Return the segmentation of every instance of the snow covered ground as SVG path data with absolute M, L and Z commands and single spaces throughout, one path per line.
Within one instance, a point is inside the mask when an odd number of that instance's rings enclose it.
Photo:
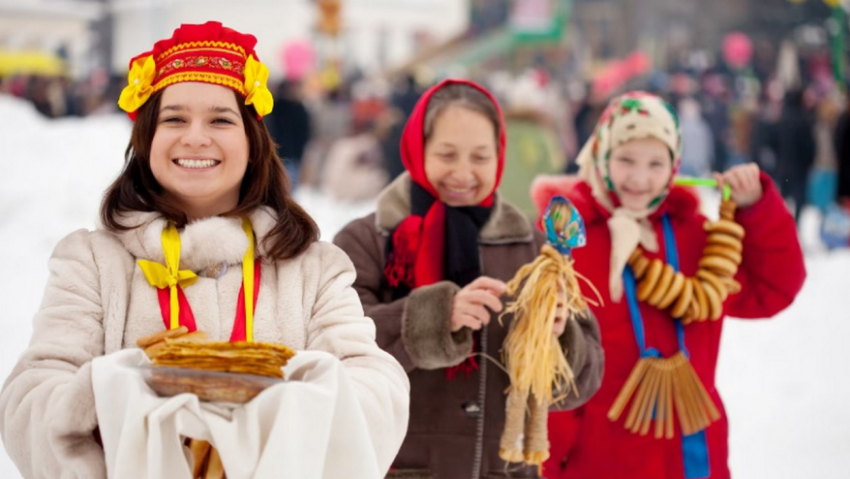
M 725 327 L 717 381 L 730 417 L 730 462 L 734 477 L 744 479 L 847 479 L 850 461 L 850 359 L 845 341 L 850 340 L 850 251 L 826 252 L 817 243 L 816 213 L 808 211 L 801 229 L 807 252 L 808 281 L 793 306 L 771 321 L 728 321 Z M 130 122 L 123 116 L 45 121 L 27 104 L 0 95 L 0 286 L 0 301 L 5 311 L 0 320 L 0 379 L 7 376 L 32 335 L 31 318 L 39 306 L 47 276 L 47 259 L 58 240 L 77 228 L 93 228 L 102 192 L 119 171 L 130 130 Z M 313 191 L 299 191 L 297 198 L 318 221 L 325 240 L 329 240 L 346 222 L 369 212 L 373 204 L 341 204 Z M 15 479 L 21 477 L 4 451 L 0 451 L 0 479 Z

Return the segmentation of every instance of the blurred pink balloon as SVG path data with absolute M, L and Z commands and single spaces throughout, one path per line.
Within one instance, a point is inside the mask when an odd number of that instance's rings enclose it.
M 302 80 L 313 68 L 315 60 L 315 53 L 313 48 L 308 42 L 301 40 L 296 40 L 286 44 L 283 48 L 282 53 L 282 65 L 285 78 L 291 80 Z
M 748 64 L 752 57 L 753 48 L 751 40 L 744 34 L 740 32 L 731 32 L 724 37 L 722 48 L 723 56 L 728 65 L 734 68 L 740 68 Z

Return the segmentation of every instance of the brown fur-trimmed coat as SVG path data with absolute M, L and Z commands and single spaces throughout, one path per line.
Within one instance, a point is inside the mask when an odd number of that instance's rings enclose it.
M 533 469 L 506 465 L 497 455 L 504 422 L 508 375 L 488 360 L 478 358 L 480 369 L 467 377 L 462 372 L 453 380 L 446 379 L 445 368 L 459 364 L 471 354 L 474 334 L 467 328 L 451 334 L 449 323 L 453 299 L 460 287 L 451 282 L 444 281 L 413 290 L 407 297 L 395 300 L 383 276 L 384 248 L 389 232 L 410 213 L 410 177 L 405 172 L 379 195 L 376 213 L 350 223 L 333 239 L 351 258 L 357 271 L 356 289 L 366 312 L 377 324 L 378 344 L 398 359 L 408 373 L 411 383 L 411 415 L 407 437 L 388 477 L 414 479 L 497 478 L 510 477 L 521 478 L 538 477 Z M 492 215 L 480 232 L 479 241 L 483 275 L 509 281 L 520 267 L 536 258 L 544 240 L 519 210 L 497 197 Z M 567 358 L 577 376 L 578 397 L 571 395 L 562 408 L 575 408 L 588 400 L 600 386 L 603 370 L 603 357 L 597 323 L 588 310 L 587 315 L 569 323 L 561 341 L 568 353 Z M 491 357 L 500 359 L 500 349 L 507 332 L 494 315 L 481 338 L 481 348 Z

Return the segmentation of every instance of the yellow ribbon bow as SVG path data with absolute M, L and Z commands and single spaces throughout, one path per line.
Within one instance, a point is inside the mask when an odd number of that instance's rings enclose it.
M 137 260 L 138 265 L 151 285 L 160 289 L 168 287 L 170 291 L 170 330 L 179 327 L 179 304 L 177 290 L 178 285 L 184 288 L 193 284 L 198 278 L 194 272 L 189 270 L 179 270 L 179 265 L 181 245 L 179 233 L 173 223 L 169 222 L 167 226 L 162 232 L 161 239 L 165 260 L 165 265 L 147 260 Z
M 248 56 L 245 66 L 245 82 L 244 84 L 247 95 L 245 102 L 246 106 L 253 104 L 258 115 L 262 117 L 272 112 L 274 100 L 272 95 L 267 86 L 269 75 L 268 68 L 262 63 L 258 61 L 252 56 Z
M 128 84 L 122 91 L 118 103 L 119 107 L 126 112 L 131 113 L 139 109 L 147 100 L 153 92 L 152 83 L 155 77 L 156 69 L 154 58 L 152 55 L 135 60 L 128 75 Z

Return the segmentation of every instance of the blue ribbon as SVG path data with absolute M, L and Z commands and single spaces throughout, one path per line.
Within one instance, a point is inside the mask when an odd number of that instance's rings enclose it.
M 683 462 L 686 479 L 702 479 L 710 477 L 710 471 L 707 442 L 704 429 L 694 434 L 682 437 Z M 644 326 L 636 294 L 636 281 L 631 267 L 627 265 L 623 271 L 624 287 L 633 328 L 641 358 L 653 357 L 662 358 L 660 351 L 655 348 L 647 348 L 646 344 Z M 679 261 L 676 241 L 669 215 L 663 214 L 662 219 L 667 263 L 677 272 L 679 271 Z M 680 318 L 675 318 L 678 346 L 685 356 L 689 358 L 689 353 L 685 345 L 684 329 Z

